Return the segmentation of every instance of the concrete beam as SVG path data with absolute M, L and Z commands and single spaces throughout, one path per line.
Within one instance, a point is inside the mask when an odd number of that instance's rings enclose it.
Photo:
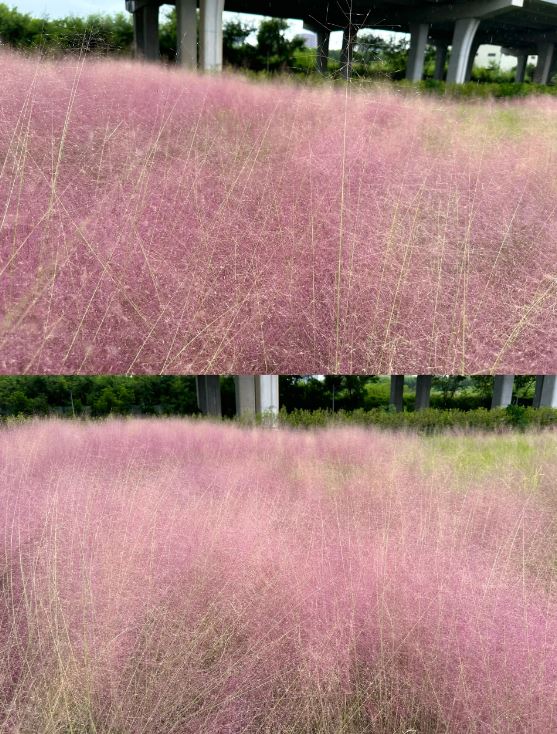
M 196 377 L 197 400 L 199 410 L 205 415 L 216 417 L 222 417 L 220 385 L 220 377 L 217 375 L 202 375 Z
M 433 376 L 429 375 L 418 375 L 416 385 L 416 402 L 415 407 L 417 411 L 426 409 L 430 407 L 430 399 Z
M 187 68 L 193 69 L 197 68 L 197 0 L 176 0 L 177 42 L 177 62 Z
M 439 43 L 436 46 L 435 68 L 434 75 L 434 79 L 438 81 L 442 81 L 445 76 L 445 68 L 448 55 L 448 45 Z
M 404 383 L 405 375 L 391 375 L 390 398 L 390 406 L 393 406 L 397 412 L 402 412 L 403 408 L 403 397 Z
M 429 24 L 425 23 L 412 23 L 410 26 L 411 39 L 406 72 L 406 79 L 413 82 L 420 81 L 423 76 L 425 57 L 425 53 L 428 40 L 429 28 Z
M 471 53 L 473 48 L 475 36 L 481 21 L 477 18 L 467 18 L 458 20 L 455 25 L 450 62 L 447 77 L 447 83 L 461 84 L 465 82 L 469 66 Z
M 433 23 L 447 22 L 470 18 L 486 19 L 495 17 L 514 8 L 524 8 L 524 0 L 469 0 L 469 2 L 464 2 L 436 5 L 426 8 L 421 7 L 405 14 L 410 21 Z
M 200 47 L 199 52 L 201 68 L 205 71 L 220 71 L 222 68 L 223 52 L 223 20 L 224 0 L 200 0 Z
M 514 383 L 514 375 L 495 375 L 494 380 L 494 387 L 491 408 L 502 408 L 506 407 L 512 403 L 512 399 Z
M 553 62 L 555 51 L 555 44 L 551 42 L 543 42 L 539 44 L 538 51 L 538 60 L 534 76 L 534 82 L 537 84 L 547 84 L 550 79 L 550 74 L 553 67 Z

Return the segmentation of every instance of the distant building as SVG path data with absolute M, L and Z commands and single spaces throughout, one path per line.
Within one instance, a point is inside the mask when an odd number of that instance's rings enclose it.
M 317 49 L 317 37 L 315 33 L 308 32 L 297 33 L 296 38 L 302 39 L 306 48 L 311 49 Z

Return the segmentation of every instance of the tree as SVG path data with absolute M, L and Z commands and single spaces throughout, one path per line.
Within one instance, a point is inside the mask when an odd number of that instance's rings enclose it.
M 247 39 L 254 30 L 254 26 L 238 21 L 228 21 L 223 28 L 223 59 L 225 64 L 233 66 L 244 67 L 249 66 L 254 52 L 254 47 L 247 44 Z
M 257 32 L 257 43 L 254 62 L 254 67 L 259 70 L 263 70 L 275 72 L 286 69 L 293 66 L 295 52 L 304 47 L 304 40 L 297 37 L 290 41 L 284 35 L 288 27 L 287 21 L 283 19 L 270 18 L 262 21 Z

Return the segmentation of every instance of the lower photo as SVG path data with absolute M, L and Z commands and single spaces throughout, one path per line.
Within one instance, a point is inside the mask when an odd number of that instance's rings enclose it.
M 372 375 L 27 376 L 0 376 L 0 731 L 9 734 L 534 734 L 551 734 L 557 725 L 557 375 Z

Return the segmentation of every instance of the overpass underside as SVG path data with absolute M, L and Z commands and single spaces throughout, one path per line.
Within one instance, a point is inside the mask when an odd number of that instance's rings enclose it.
M 222 15 L 224 10 L 268 16 L 299 19 L 318 36 L 317 68 L 326 71 L 330 32 L 343 31 L 342 70 L 345 77 L 350 78 L 353 47 L 358 29 L 404 31 L 412 36 L 406 77 L 415 82 L 423 77 L 426 45 L 434 45 L 437 51 L 436 78 L 446 78 L 449 83 L 463 83 L 469 79 L 474 58 L 480 45 L 487 43 L 500 46 L 517 58 L 517 81 L 523 81 L 528 55 L 539 56 L 534 80 L 542 85 L 549 81 L 557 61 L 557 0 L 331 0 L 327 3 L 323 0 L 174 0 L 177 12 L 178 32 L 177 57 L 182 64 L 190 68 L 199 67 L 206 71 L 218 71 L 222 66 Z M 160 0 L 126 0 L 126 7 L 134 16 L 135 49 L 138 56 L 150 60 L 159 58 L 158 21 Z M 451 51 L 448 69 L 446 64 L 449 47 Z M 199 35 L 197 18 L 199 8 Z
M 270 425 L 276 424 L 279 408 L 279 377 L 275 375 L 249 376 L 235 376 L 235 399 L 237 416 L 248 419 L 258 416 Z M 222 417 L 220 382 L 220 375 L 204 375 L 196 377 L 198 406 L 201 413 L 214 417 Z M 557 375 L 537 375 L 533 405 L 537 408 L 549 407 L 557 409 Z M 507 407 L 513 401 L 514 375 L 495 375 L 491 407 L 494 409 Z M 433 377 L 429 375 L 417 375 L 415 410 L 424 410 L 430 407 L 430 397 Z M 398 412 L 403 410 L 404 375 L 391 375 L 390 404 Z

